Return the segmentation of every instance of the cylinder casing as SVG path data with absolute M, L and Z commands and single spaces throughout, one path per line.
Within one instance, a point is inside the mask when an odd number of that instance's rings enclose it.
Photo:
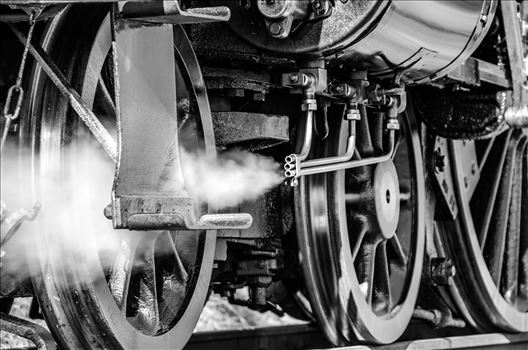
M 418 82 L 440 76 L 456 64 L 469 57 L 486 35 L 494 16 L 498 0 L 395 0 L 391 1 L 351 0 L 347 2 L 335 1 L 335 7 L 331 16 L 318 22 L 303 24 L 286 39 L 273 39 L 267 32 L 263 18 L 255 7 L 247 9 L 236 5 L 236 1 L 231 3 L 232 16 L 231 27 L 238 35 L 259 48 L 279 54 L 302 59 L 326 57 L 329 64 L 360 69 L 366 69 L 375 74 L 390 74 L 397 73 L 405 82 Z

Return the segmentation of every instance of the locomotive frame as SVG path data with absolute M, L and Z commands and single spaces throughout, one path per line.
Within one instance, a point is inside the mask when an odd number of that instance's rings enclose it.
M 53 334 L 63 348 L 184 348 L 211 290 L 256 310 L 291 314 L 302 319 L 313 318 L 333 345 L 395 342 L 414 316 L 440 326 L 467 324 L 477 331 L 528 332 L 528 175 L 527 2 L 511 0 L 455 1 L 423 1 L 418 7 L 433 6 L 464 19 L 464 29 L 445 30 L 430 13 L 413 19 L 411 2 L 379 2 L 374 14 L 359 18 L 358 32 L 342 34 L 350 10 L 363 2 L 311 0 L 305 3 L 286 1 L 225 1 L 213 8 L 208 1 L 117 1 L 107 0 L 55 1 L 10 0 L 1 2 L 0 22 L 33 58 L 23 80 L 28 92 L 24 95 L 20 79 L 7 93 L 5 137 L 32 151 L 30 165 L 35 177 L 67 179 L 80 170 L 75 164 L 82 135 L 90 134 L 116 167 L 109 204 L 98 212 L 82 213 L 78 230 L 86 235 L 87 248 L 80 252 L 64 245 L 58 249 L 68 262 L 80 262 L 74 267 L 51 257 L 45 248 L 58 243 L 51 234 L 53 217 L 46 213 L 46 202 L 60 201 L 64 193 L 53 193 L 35 184 L 34 198 L 45 208 L 39 216 L 41 233 L 35 239 L 37 262 L 30 263 L 31 285 L 29 294 L 35 296 Z M 285 182 L 259 198 L 221 212 L 191 196 L 185 188 L 186 151 L 214 158 L 218 151 L 238 147 L 284 162 Z M 128 229 L 109 270 L 104 268 L 90 242 L 94 239 L 82 222 L 102 220 L 115 229 Z M 28 213 L 2 211 L 2 262 L 9 265 L 9 241 Z M 3 275 L 16 281 L 11 289 L 2 290 L 0 303 L 29 292 L 27 277 Z M 436 45 L 428 33 L 413 33 L 409 28 L 432 28 L 445 39 Z M 249 300 L 237 300 L 236 289 L 249 287 Z M 18 23 L 29 18 L 31 31 L 26 36 Z M 310 47 L 313 31 L 326 34 Z M 94 275 L 87 266 L 99 266 Z M 30 41 L 34 27 L 37 39 Z

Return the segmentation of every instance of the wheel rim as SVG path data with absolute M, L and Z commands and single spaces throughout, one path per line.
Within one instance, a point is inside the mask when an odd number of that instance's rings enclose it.
M 475 327 L 483 331 L 501 330 L 505 331 L 528 332 L 528 258 L 528 192 L 528 137 L 526 131 L 516 130 L 508 130 L 488 140 L 468 141 L 450 141 L 450 156 L 454 169 L 455 189 L 458 201 L 459 217 L 454 224 L 440 230 L 442 242 L 448 246 L 450 256 L 454 259 L 459 270 L 454 279 L 455 287 L 462 293 L 463 313 Z
M 104 203 L 98 203 L 97 208 L 86 216 L 96 213 L 94 220 L 105 221 L 96 227 L 105 229 L 111 235 L 119 235 L 119 240 L 112 240 L 114 250 L 102 251 L 92 242 L 106 237 L 98 232 L 92 236 L 81 226 L 77 227 L 87 238 L 86 246 L 81 250 L 74 247 L 62 246 L 63 242 L 50 240 L 51 236 L 43 233 L 39 244 L 48 248 L 53 244 L 61 246 L 52 248 L 51 252 L 63 254 L 64 259 L 61 263 L 47 252 L 41 252 L 34 283 L 50 327 L 65 347 L 112 348 L 182 348 L 192 333 L 206 299 L 214 256 L 215 232 L 160 231 L 144 233 L 112 231 L 110 222 L 101 216 Z M 33 87 L 42 94 L 33 94 L 33 115 L 40 115 L 44 106 L 58 106 L 44 114 L 42 120 L 34 120 L 30 127 L 35 148 L 34 164 L 42 175 L 61 176 L 79 175 L 91 169 L 67 168 L 78 155 L 86 133 L 75 115 L 66 114 L 66 104 L 49 87 L 41 72 L 37 68 Z M 175 50 L 178 70 L 177 81 L 187 89 L 178 89 L 178 102 L 183 102 L 179 110 L 182 124 L 179 130 L 188 129 L 182 142 L 188 150 L 200 150 L 211 154 L 215 150 L 213 132 L 203 82 L 191 47 L 182 28 L 175 26 L 175 35 L 179 50 Z M 115 121 L 115 117 L 109 116 L 111 80 L 105 79 L 105 72 L 112 71 L 108 66 L 111 43 L 110 22 L 105 10 L 93 17 L 102 23 L 98 32 L 87 36 L 94 44 L 83 57 L 74 57 L 67 69 L 74 79 L 78 78 L 80 94 L 89 106 L 96 106 L 104 112 L 101 120 L 108 129 Z M 82 7 L 72 9 L 69 14 L 55 20 L 49 30 L 43 46 L 53 51 L 54 45 L 73 21 L 69 16 L 82 19 Z M 113 178 L 112 171 L 113 165 L 108 163 L 108 174 L 103 178 L 107 186 L 102 186 L 97 174 L 93 176 L 98 181 L 91 188 L 98 188 L 109 195 Z M 43 227 L 55 227 L 50 216 L 43 212 Z M 65 152 L 62 146 L 69 141 L 72 151 Z M 78 188 L 85 188 L 91 184 L 81 183 Z M 43 200 L 46 193 L 41 191 Z
M 424 187 L 420 143 L 413 114 L 400 118 L 403 128 L 398 148 L 393 160 L 372 166 L 307 177 L 303 178 L 296 192 L 296 220 L 302 264 L 311 304 L 319 324 L 330 341 L 338 346 L 357 340 L 376 343 L 389 343 L 394 341 L 402 334 L 411 318 L 418 292 L 424 248 Z M 361 156 L 369 156 L 383 151 L 382 116 L 373 114 L 368 121 L 362 120 L 358 130 L 358 149 Z M 319 145 L 315 144 L 311 157 L 319 157 L 336 153 L 338 149 L 343 153 L 348 128 L 337 125 L 336 135 L 331 135 Z M 374 126 L 369 130 L 368 123 Z

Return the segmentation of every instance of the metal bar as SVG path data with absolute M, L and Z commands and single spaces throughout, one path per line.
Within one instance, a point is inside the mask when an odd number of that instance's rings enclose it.
M 13 23 L 24 22 L 28 22 L 29 17 L 27 13 L 21 12 L 10 12 L 6 13 L 0 13 L 0 22 Z M 67 6 L 67 4 L 59 4 L 57 5 L 49 6 L 43 10 L 41 14 L 34 20 L 38 21 L 42 21 L 47 20 L 61 13 Z M 2 4 L 4 3 L 2 0 Z
M 510 67 L 511 77 L 513 85 L 513 101 L 515 107 L 520 107 L 528 105 L 528 91 L 525 84 L 527 83 L 527 72 L 525 72 L 523 68 L 524 64 L 523 43 L 521 31 L 521 23 L 518 18 L 517 7 L 517 2 L 509 0 L 501 0 L 501 7 L 503 23 L 505 31 Z
M 43 327 L 37 324 L 12 316 L 4 313 L 0 313 L 0 329 L 7 332 L 29 340 L 35 344 L 38 350 L 53 350 L 57 348 L 57 346 L 51 334 Z
M 488 334 L 464 336 L 458 336 L 429 339 L 418 340 L 396 343 L 388 346 L 380 347 L 372 346 L 370 347 L 361 345 L 335 348 L 335 350 L 354 350 L 383 349 L 407 349 L 422 350 L 435 349 L 439 350 L 448 349 L 510 349 L 526 349 L 528 342 L 528 333 L 514 335 L 508 334 L 491 333 L 493 334 Z
M 96 116 L 84 102 L 78 93 L 72 87 L 62 72 L 55 64 L 43 49 L 30 43 L 29 46 L 29 51 L 61 93 L 68 101 L 70 105 L 89 129 L 98 142 L 113 161 L 117 163 L 117 146 L 116 142 Z M 12 25 L 8 24 L 10 28 L 20 41 L 25 45 L 26 43 L 26 37 Z
M 47 5 L 51 4 L 80 3 L 108 3 L 117 2 L 121 0 L 2 0 L 1 3 L 2 5 L 6 4 L 7 5 L 24 5 L 43 4 Z M 131 1 L 140 2 L 146 0 L 129 0 Z M 150 0 L 153 1 L 159 1 L 157 0 Z
M 471 58 L 472 60 L 476 60 L 478 63 L 478 69 L 480 80 L 489 83 L 493 84 L 498 85 L 505 88 L 512 88 L 512 83 L 511 79 L 507 76 L 506 71 L 502 69 L 498 66 L 494 64 L 481 60 Z

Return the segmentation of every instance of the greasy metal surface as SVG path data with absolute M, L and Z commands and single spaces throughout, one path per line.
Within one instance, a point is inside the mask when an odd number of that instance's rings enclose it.
M 255 72 L 248 70 L 230 69 L 215 67 L 202 66 L 202 70 L 209 93 L 213 90 L 238 89 L 247 90 L 263 94 L 267 94 L 271 85 L 271 75 L 267 72 Z M 199 40 L 193 44 L 199 46 L 204 44 L 204 40 Z M 221 37 L 216 40 L 222 41 Z
M 500 86 L 504 88 L 511 88 L 512 85 L 511 78 L 505 69 L 501 69 L 498 65 L 471 57 L 459 65 L 450 70 L 446 77 L 470 85 L 480 86 L 481 82 L 485 82 Z
M 243 230 L 224 230 L 218 232 L 218 237 L 228 239 L 231 241 L 248 242 L 248 240 L 256 240 L 255 244 L 258 246 L 280 239 L 287 234 L 293 225 L 292 209 L 290 205 L 291 195 L 290 187 L 283 184 L 277 188 L 252 201 L 245 202 L 239 206 L 239 210 L 250 214 L 253 218 L 253 224 L 249 229 Z
M 230 10 L 226 6 L 198 8 L 189 8 L 183 11 L 180 5 L 180 0 L 171 0 L 169 1 L 152 1 L 144 3 L 132 2 L 125 2 L 122 7 L 122 15 L 126 18 L 139 21 L 152 23 L 181 24 L 201 23 L 216 22 L 225 22 L 229 20 L 230 16 Z
M 435 178 L 442 195 L 442 199 L 445 206 L 449 211 L 453 220 L 458 215 L 458 207 L 456 202 L 454 184 L 451 174 L 451 165 L 448 156 L 449 149 L 448 148 L 447 140 L 438 136 L 435 139 L 433 159 L 429 160 L 433 164 Z
M 22 11 L 18 12 L 10 11 L 6 13 L 0 13 L 0 22 L 14 23 L 19 22 L 28 22 L 28 14 Z M 37 18 L 36 21 L 42 21 L 47 20 L 55 16 L 65 9 L 67 5 L 65 4 L 59 4 L 46 7 Z
M 19 336 L 33 342 L 38 350 L 55 350 L 57 346 L 51 334 L 43 327 L 35 323 L 6 314 L 0 312 L 0 330 Z
M 484 37 L 491 24 L 497 4 L 497 0 L 474 1 L 349 1 L 345 3 L 336 0 L 334 11 L 330 17 L 319 22 L 306 24 L 303 28 L 286 39 L 273 39 L 267 34 L 263 19 L 255 8 L 244 9 L 237 4 L 231 4 L 232 18 L 231 27 L 241 36 L 249 42 L 259 47 L 286 55 L 315 56 L 322 55 L 329 56 L 331 63 L 377 71 L 403 72 L 403 80 L 417 81 L 433 76 L 442 76 L 451 65 L 456 65 L 467 59 Z
M 411 90 L 413 97 L 414 106 L 424 122 L 432 132 L 445 138 L 466 139 L 470 139 L 489 136 L 501 128 L 502 124 L 500 110 L 497 106 L 496 96 L 495 93 L 486 94 L 473 91 L 466 92 L 462 90 L 456 91 L 447 91 L 447 89 L 440 89 L 435 87 L 423 86 L 417 86 Z
M 251 150 L 256 150 L 266 148 L 289 141 L 289 119 L 287 116 L 271 115 L 259 113 L 241 112 L 230 111 L 228 112 L 213 112 L 213 120 L 217 145 L 222 146 L 239 145 Z

